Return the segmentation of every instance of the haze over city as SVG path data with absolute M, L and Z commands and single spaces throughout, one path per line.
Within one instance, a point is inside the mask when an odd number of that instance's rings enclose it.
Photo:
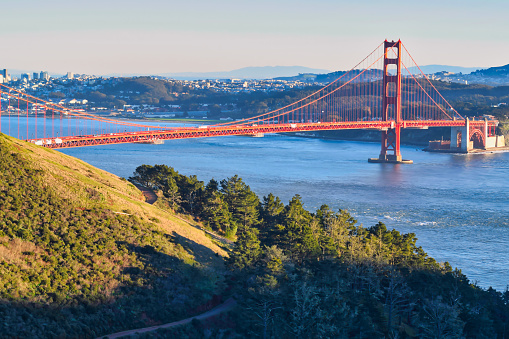
M 36 70 L 64 73 L 68 71 L 91 74 L 152 74 L 174 72 L 195 72 L 224 71 L 250 66 L 303 66 L 328 70 L 349 69 L 385 39 L 401 39 L 421 65 L 438 64 L 470 67 L 475 66 L 491 67 L 507 64 L 509 24 L 505 17 L 509 9 L 509 3 L 502 1 L 436 1 L 416 2 L 394 1 L 382 2 L 370 0 L 358 2 L 336 1 L 259 1 L 253 2 L 224 0 L 216 1 L 188 1 L 184 2 L 152 0 L 142 1 L 105 1 L 92 0 L 84 2 L 56 0 L 44 1 L 27 0 L 2 3 L 3 18 L 0 24 L 0 40 L 3 48 L 0 68 Z

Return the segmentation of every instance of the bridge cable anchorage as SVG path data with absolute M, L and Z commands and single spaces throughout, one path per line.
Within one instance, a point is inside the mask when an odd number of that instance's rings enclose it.
M 165 140 L 235 135 L 258 135 L 272 133 L 311 133 L 328 130 L 369 129 L 382 131 L 380 155 L 376 162 L 405 163 L 401 156 L 400 141 L 401 128 L 425 128 L 432 127 L 471 128 L 462 133 L 467 138 L 476 138 L 478 144 L 485 143 L 498 122 L 469 121 L 461 116 L 438 91 L 435 86 L 422 71 L 401 41 L 391 42 L 385 40 L 349 71 L 340 71 L 318 77 L 329 80 L 328 84 L 320 88 L 301 92 L 302 98 L 292 99 L 288 96 L 281 99 L 281 107 L 264 112 L 253 106 L 244 107 L 251 117 L 213 125 L 193 127 L 172 127 L 163 124 L 159 126 L 137 123 L 103 116 L 36 97 L 25 90 L 0 84 L 0 131 L 35 144 L 54 149 L 73 147 L 127 143 L 147 143 L 152 140 Z M 464 147 L 468 142 L 454 142 L 457 147 Z

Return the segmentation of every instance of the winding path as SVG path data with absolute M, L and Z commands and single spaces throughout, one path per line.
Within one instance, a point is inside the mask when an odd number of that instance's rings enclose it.
M 197 316 L 192 317 L 182 320 L 170 323 L 155 326 L 132 330 L 124 331 L 102 336 L 96 339 L 106 338 L 110 339 L 119 338 L 126 336 L 130 336 L 135 334 L 139 334 L 148 332 L 155 331 L 162 328 L 169 328 L 187 324 L 191 322 L 193 319 L 204 320 L 228 311 L 232 309 L 236 306 L 236 302 L 233 298 L 229 298 L 222 304 L 217 306 L 211 310 L 201 314 Z
M 146 199 L 145 201 L 150 204 L 154 204 L 157 200 L 158 198 L 154 191 L 150 189 L 140 185 L 134 185 L 142 192 Z

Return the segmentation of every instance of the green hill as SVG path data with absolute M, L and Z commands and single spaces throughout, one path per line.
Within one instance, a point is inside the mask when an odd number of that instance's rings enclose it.
M 177 320 L 193 314 L 192 310 L 209 300 L 221 285 L 224 251 L 213 243 L 203 232 L 176 218 L 171 214 L 146 203 L 141 192 L 130 183 L 69 156 L 20 141 L 0 134 L 0 286 L 0 337 L 38 338 L 75 337 L 93 337 L 117 331 Z
M 471 73 L 471 75 L 474 75 L 488 77 L 501 77 L 501 76 L 505 77 L 509 76 L 509 64 L 507 65 L 496 67 L 492 67 L 485 69 L 478 70 L 474 72 Z

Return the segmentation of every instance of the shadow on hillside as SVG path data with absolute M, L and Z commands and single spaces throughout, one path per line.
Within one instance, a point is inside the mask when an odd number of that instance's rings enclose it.
M 125 242 L 116 242 L 119 248 L 126 248 L 139 259 L 139 267 L 125 267 L 121 273 L 121 285 L 113 290 L 110 297 L 101 296 L 101 286 L 98 293 L 76 298 L 71 297 L 68 292 L 50 293 L 51 298 L 48 303 L 26 302 L 20 300 L 0 301 L 0 314 L 5 321 L 0 322 L 0 337 L 41 338 L 71 337 L 76 338 L 91 338 L 115 332 L 161 324 L 179 320 L 196 315 L 199 306 L 207 303 L 217 291 L 216 287 L 216 275 L 211 275 L 209 270 L 187 263 L 175 256 L 162 253 L 150 245 L 140 246 Z M 195 255 L 197 261 L 205 265 L 216 260 L 215 253 L 206 247 L 174 234 L 172 242 L 180 244 L 185 249 Z
M 217 253 L 213 251 L 209 248 L 194 241 L 179 235 L 175 232 L 173 232 L 174 242 L 181 245 L 187 252 L 193 255 L 196 261 L 203 265 L 207 267 L 214 267 L 223 266 L 223 261 L 221 257 Z
M 123 268 L 119 276 L 111 275 L 111 279 L 118 280 L 120 284 L 108 292 L 104 291 L 104 286 L 90 286 L 89 291 L 80 296 L 73 296 L 71 292 L 62 290 L 47 294 L 51 297 L 47 302 L 31 302 L 13 299 L 0 301 L 0 315 L 5 321 L 0 322 L 0 337 L 43 338 L 71 337 L 76 338 L 91 338 L 110 333 L 131 329 L 157 325 L 183 319 L 197 314 L 196 310 L 202 305 L 207 303 L 217 291 L 217 276 L 221 273 L 215 270 L 222 267 L 222 258 L 209 248 L 174 233 L 172 236 L 166 234 L 166 241 L 177 245 L 167 254 L 150 245 L 140 246 L 130 241 L 116 241 L 117 250 L 125 249 L 129 254 L 137 257 L 137 265 Z M 201 265 L 195 265 L 184 260 L 186 256 L 183 250 L 192 254 Z M 106 275 L 111 273 L 102 271 L 97 274 Z

